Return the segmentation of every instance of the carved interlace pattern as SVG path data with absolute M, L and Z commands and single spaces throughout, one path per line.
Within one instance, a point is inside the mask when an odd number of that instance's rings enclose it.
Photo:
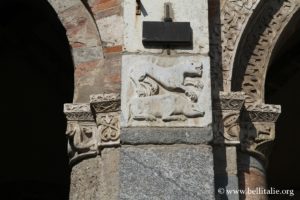
M 259 1 L 257 0 L 227 0 L 224 5 L 221 12 L 221 19 L 222 27 L 221 25 L 222 33 L 221 31 L 222 45 L 222 60 L 223 72 L 225 75 L 225 79 L 231 75 L 226 73 L 230 73 L 232 68 L 233 62 L 233 57 L 238 44 L 239 38 L 242 33 L 245 26 L 251 14 Z
M 230 91 L 230 84 L 232 68 L 234 60 L 234 56 L 239 43 L 239 40 L 248 21 L 253 11 L 256 7 L 260 0 L 225 0 L 221 9 L 220 14 L 220 20 L 217 13 L 216 16 L 211 23 L 213 24 L 211 27 L 211 46 L 212 68 L 212 78 L 216 80 L 221 80 L 217 83 L 213 83 L 213 88 L 217 91 L 213 91 L 213 96 L 218 96 L 218 92 L 222 90 L 226 91 Z

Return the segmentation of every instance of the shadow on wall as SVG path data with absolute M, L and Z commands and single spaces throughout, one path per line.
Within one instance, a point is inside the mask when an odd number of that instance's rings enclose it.
M 73 64 L 69 45 L 65 31 L 55 12 L 46 0 L 37 0 L 23 1 L 3 1 L 0 6 L 0 59 L 1 75 L 2 125 L 0 149 L 1 153 L 0 178 L 1 199 L 67 199 L 69 187 L 69 172 L 65 132 L 66 122 L 63 113 L 63 103 L 72 102 L 74 85 L 73 74 Z
M 285 196 L 286 199 L 300 199 L 300 185 L 299 181 L 300 173 L 299 169 L 300 165 L 299 159 L 295 159 L 300 153 L 299 145 L 300 143 L 299 124 L 300 116 L 299 118 L 300 109 L 299 105 L 300 97 L 300 92 L 299 88 L 300 84 L 300 40 L 299 36 L 300 32 L 300 13 L 298 13 L 283 35 L 278 46 L 278 50 L 274 56 L 274 59 L 269 69 L 265 87 L 266 89 L 266 103 L 279 104 L 282 106 L 282 112 L 276 124 L 276 137 L 274 143 L 267 170 L 267 178 L 269 186 L 278 189 L 283 189 L 294 190 L 294 196 Z M 272 199 L 277 199 L 274 195 L 269 198 Z

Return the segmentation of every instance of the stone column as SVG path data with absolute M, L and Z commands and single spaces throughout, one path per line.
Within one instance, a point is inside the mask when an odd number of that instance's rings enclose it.
M 268 156 L 271 150 L 272 143 L 275 138 L 275 123 L 279 117 L 281 110 L 281 106 L 276 105 L 259 104 L 261 105 L 248 106 L 247 108 L 243 113 L 241 127 L 241 151 L 243 151 L 239 153 L 239 167 L 240 188 L 246 191 L 251 191 L 244 195 L 244 199 L 249 200 L 264 200 L 268 199 L 267 194 L 263 190 L 267 188 L 265 169 L 268 161 Z
M 239 194 L 227 194 L 226 191 L 231 190 L 238 190 L 239 188 L 238 178 L 237 161 L 237 149 L 240 144 L 240 113 L 245 100 L 245 96 L 243 92 L 220 92 L 219 99 L 215 99 L 213 108 L 214 120 L 214 155 L 215 179 L 216 195 L 218 199 L 222 199 L 239 200 Z
M 120 94 L 101 94 L 90 96 L 90 103 L 84 104 L 65 104 L 64 111 L 68 121 L 68 125 L 66 133 L 69 139 L 69 147 L 70 165 L 72 168 L 71 177 L 70 200 L 87 199 L 115 200 L 118 199 L 119 191 L 119 180 L 118 176 L 119 170 L 118 164 L 119 160 L 120 132 L 120 126 L 119 122 L 120 114 Z
M 212 128 L 211 90 L 209 47 L 207 0 L 191 0 L 187 3 L 181 0 L 168 1 L 164 0 L 140 1 L 124 0 L 124 19 L 125 23 L 124 32 L 124 50 L 122 58 L 122 102 L 120 167 L 120 199 L 133 199 L 137 200 L 154 199 L 214 199 L 214 180 L 212 147 L 208 144 L 213 139 Z M 145 47 L 142 42 L 143 21 L 163 21 L 165 17 L 170 24 L 170 17 L 172 22 L 189 22 L 193 33 L 192 45 L 184 48 L 180 47 L 160 46 Z

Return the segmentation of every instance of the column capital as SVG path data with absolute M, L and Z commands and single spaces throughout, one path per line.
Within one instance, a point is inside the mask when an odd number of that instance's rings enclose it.
M 214 121 L 215 119 L 214 128 L 214 143 L 219 144 L 240 144 L 240 126 L 239 122 L 240 112 L 243 106 L 245 99 L 245 94 L 242 92 L 219 92 L 219 100 L 214 100 L 213 109 Z
M 270 151 L 270 146 L 273 142 L 275 138 L 275 124 L 281 112 L 281 105 L 261 104 L 258 105 L 250 106 L 243 112 L 243 119 L 241 125 L 242 128 L 241 133 L 241 147 L 242 151 L 245 151 L 252 154 L 257 157 L 264 162 L 266 161 Z
M 86 103 L 80 104 L 64 104 L 64 112 L 68 121 L 67 122 L 67 127 L 66 134 L 68 137 L 68 151 L 70 160 L 70 164 L 75 163 L 83 159 L 96 156 L 99 152 L 98 148 L 97 129 L 96 123 L 94 122 L 94 118 L 90 108 L 90 105 Z
M 109 94 L 99 94 L 90 96 L 90 103 L 84 103 L 64 104 L 64 112 L 67 119 L 67 127 L 66 134 L 68 137 L 68 149 L 70 160 L 70 164 L 80 161 L 87 158 L 97 156 L 100 152 L 101 148 L 108 146 L 118 146 L 120 142 L 120 94 L 114 93 Z

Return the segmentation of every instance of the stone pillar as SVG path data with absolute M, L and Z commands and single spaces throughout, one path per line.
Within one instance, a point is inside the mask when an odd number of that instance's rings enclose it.
M 268 198 L 264 190 L 268 188 L 266 181 L 266 177 L 265 168 L 267 164 L 268 160 L 268 156 L 271 150 L 272 143 L 275 138 L 275 124 L 280 114 L 281 110 L 280 106 L 276 105 L 258 104 L 260 105 L 248 106 L 247 108 L 243 113 L 241 127 L 241 153 L 239 153 L 239 167 L 240 188 L 245 190 L 246 192 L 243 198 L 247 200 L 267 200 Z
M 65 104 L 64 111 L 68 120 L 68 124 L 66 133 L 69 139 L 69 148 L 70 164 L 72 168 L 71 177 L 70 200 L 87 199 L 115 200 L 118 199 L 119 191 L 119 165 L 118 167 L 119 159 L 120 133 L 120 94 L 102 94 L 98 95 L 90 95 L 90 103 L 84 104 Z
M 262 163 L 261 161 L 250 155 L 240 152 L 238 154 L 238 169 L 239 185 L 239 189 L 245 191 L 245 194 L 240 194 L 241 199 L 250 200 L 267 200 L 268 198 L 263 191 L 263 190 L 269 188 L 267 187 L 266 178 L 265 167 Z
M 220 92 L 219 99 L 215 99 L 213 108 L 214 124 L 214 155 L 215 179 L 216 195 L 218 199 L 222 199 L 239 200 L 239 193 L 234 193 L 230 194 L 225 191 L 232 190 L 238 190 L 239 188 L 238 178 L 237 161 L 237 149 L 240 144 L 240 113 L 245 100 L 245 96 L 243 92 Z
M 212 131 L 211 90 L 209 47 L 207 0 L 190 0 L 188 4 L 181 0 L 168 1 L 164 0 L 140 1 L 124 0 L 124 19 L 125 23 L 124 32 L 124 50 L 122 58 L 122 102 L 120 167 L 120 199 L 208 199 L 214 199 L 214 180 L 212 148 L 209 144 L 213 137 Z M 169 22 L 190 22 L 193 37 L 191 46 L 185 47 L 155 46 L 145 47 L 142 42 L 143 21 L 163 21 L 164 19 Z

